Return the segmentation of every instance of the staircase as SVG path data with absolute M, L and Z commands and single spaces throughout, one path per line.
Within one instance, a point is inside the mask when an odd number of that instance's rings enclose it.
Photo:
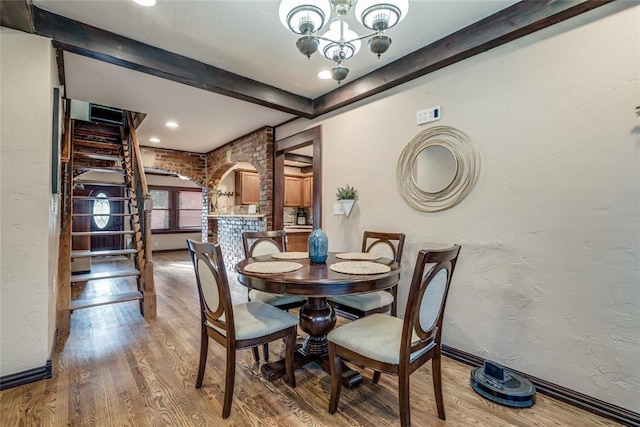
M 126 126 L 76 120 L 69 120 L 65 127 L 68 138 L 68 162 L 63 158 L 63 202 L 60 265 L 69 272 L 60 276 L 60 295 L 58 299 L 58 328 L 64 337 L 68 334 L 71 311 L 80 309 L 135 300 L 139 301 L 141 313 L 148 319 L 155 317 L 155 292 L 150 245 L 150 230 L 143 226 L 150 221 L 150 210 L 144 211 L 145 200 L 150 200 L 142 167 L 134 129 Z M 73 287 L 81 287 L 91 281 L 106 279 L 128 280 L 124 284 L 128 292 L 114 292 L 109 295 L 87 296 L 73 299 L 71 295 L 78 294 Z M 90 266 L 106 257 L 116 257 L 121 261 L 108 263 L 100 272 Z M 82 178 L 88 172 L 99 172 L 113 174 L 113 178 L 94 180 Z M 116 248 L 95 250 L 92 246 L 99 246 L 93 243 L 106 238 Z M 122 205 L 122 211 L 104 213 L 95 209 L 97 202 L 110 208 Z M 109 188 L 117 197 L 103 192 L 93 193 L 90 188 Z

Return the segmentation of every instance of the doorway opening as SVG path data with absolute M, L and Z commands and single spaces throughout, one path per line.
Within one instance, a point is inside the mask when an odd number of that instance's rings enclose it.
M 289 153 L 311 146 L 313 159 L 311 164 L 312 180 L 310 183 L 310 198 L 313 200 L 308 203 L 312 212 L 312 222 L 313 228 L 320 228 L 322 223 L 322 210 L 321 201 L 322 197 L 321 127 L 318 126 L 275 142 L 274 178 L 273 215 L 273 229 L 280 230 L 284 228 L 284 218 L 285 206 L 292 207 L 293 203 L 285 203 L 285 188 L 286 184 L 285 173 L 285 159 Z M 302 194 L 300 201 L 305 198 Z

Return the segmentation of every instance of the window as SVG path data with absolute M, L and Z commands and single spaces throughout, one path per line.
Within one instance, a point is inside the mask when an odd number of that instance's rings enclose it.
M 93 208 L 93 219 L 97 227 L 102 230 L 106 227 L 109 221 L 111 208 L 110 207 L 110 203 L 107 199 L 106 200 L 107 196 L 104 192 L 100 192 L 97 196 L 97 200 L 94 201 Z
M 153 209 L 151 213 L 151 228 L 153 232 L 177 232 L 192 231 L 200 229 L 202 225 L 202 194 L 201 190 L 188 188 L 168 187 L 150 187 L 150 193 L 153 203 Z

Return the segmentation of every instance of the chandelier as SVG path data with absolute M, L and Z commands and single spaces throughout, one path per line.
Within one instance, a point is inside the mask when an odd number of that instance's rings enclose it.
M 318 50 L 328 59 L 333 61 L 337 64 L 331 69 L 331 77 L 339 83 L 347 77 L 349 70 L 343 63 L 357 53 L 361 46 L 361 40 L 368 39 L 368 44 L 370 51 L 379 57 L 389 49 L 392 39 L 383 33 L 398 23 L 405 17 L 408 10 L 408 0 L 282 0 L 279 10 L 280 19 L 285 28 L 301 36 L 296 43 L 298 50 L 308 58 Z M 355 4 L 355 17 L 361 25 L 374 32 L 363 36 L 358 36 L 345 21 L 345 17 Z M 329 31 L 321 35 L 316 34 L 322 29 L 329 19 L 332 11 L 338 16 L 329 23 Z

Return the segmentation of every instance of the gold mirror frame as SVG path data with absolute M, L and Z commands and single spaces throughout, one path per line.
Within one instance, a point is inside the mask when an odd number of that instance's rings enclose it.
M 476 145 L 468 136 L 458 129 L 447 126 L 439 126 L 426 129 L 415 136 L 406 146 L 400 156 L 397 166 L 397 181 L 401 195 L 407 204 L 414 209 L 423 212 L 435 212 L 450 208 L 456 205 L 471 191 L 477 180 L 480 168 L 480 160 L 479 151 Z M 436 192 L 426 191 L 418 186 L 413 173 L 414 165 L 419 154 L 428 147 L 440 145 L 450 151 L 455 160 L 456 168 L 454 177 L 446 187 Z

